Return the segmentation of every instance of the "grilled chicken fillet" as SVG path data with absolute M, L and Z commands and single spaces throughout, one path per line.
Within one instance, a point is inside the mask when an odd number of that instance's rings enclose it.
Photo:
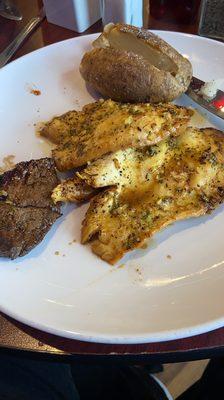
M 109 263 L 113 264 L 117 261 L 127 252 L 142 245 L 146 238 L 150 238 L 155 233 L 173 222 L 186 218 L 199 216 L 210 212 L 224 200 L 224 136 L 221 132 L 212 128 L 198 129 L 189 127 L 181 136 L 168 138 L 156 145 L 142 149 L 129 149 L 125 152 L 118 152 L 116 157 L 109 156 L 90 164 L 80 176 L 87 182 L 100 186 L 114 185 L 95 196 L 91 201 L 82 226 L 82 243 L 91 242 L 93 252 Z
M 126 149 L 130 147 L 139 148 L 157 143 L 170 135 L 177 136 L 186 128 L 192 114 L 192 110 L 172 104 L 160 104 L 156 105 L 146 104 L 137 104 L 139 105 L 117 103 L 111 100 L 100 100 L 92 105 L 88 105 L 84 107 L 83 111 L 74 113 L 74 118 L 62 116 L 52 121 L 44 131 L 44 135 L 58 143 L 61 131 L 62 142 L 52 152 L 57 168 L 61 171 L 65 171 L 82 166 L 106 154 L 122 149 Z

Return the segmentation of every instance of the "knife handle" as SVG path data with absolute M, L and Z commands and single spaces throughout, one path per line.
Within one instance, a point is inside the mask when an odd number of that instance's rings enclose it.
M 2 67 L 8 62 L 18 49 L 25 40 L 37 27 L 42 21 L 45 17 L 45 14 L 43 10 L 42 11 L 38 16 L 31 19 L 19 33 L 15 38 L 0 54 L 0 68 Z

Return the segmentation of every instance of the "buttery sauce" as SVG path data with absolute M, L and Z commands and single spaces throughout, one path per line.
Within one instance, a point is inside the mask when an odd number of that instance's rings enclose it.
M 35 129 L 35 134 L 38 139 L 38 144 L 42 153 L 47 157 L 51 155 L 51 151 L 53 146 L 51 141 L 41 135 L 41 131 L 43 128 L 45 124 L 44 122 L 37 122 L 33 124 Z
M 209 126 L 211 125 L 208 120 L 207 117 L 206 113 L 202 114 L 200 113 L 196 110 L 194 110 L 194 112 L 192 116 L 190 121 L 190 125 L 194 127 L 204 128 Z
M 15 156 L 16 155 L 8 155 L 3 158 L 2 163 L 4 165 L 0 166 L 0 174 L 5 172 L 13 168 L 14 168 L 15 164 L 14 162 Z

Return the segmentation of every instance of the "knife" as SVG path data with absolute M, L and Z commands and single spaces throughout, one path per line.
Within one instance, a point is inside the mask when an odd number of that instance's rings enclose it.
M 8 19 L 19 21 L 23 18 L 21 13 L 17 7 L 17 6 L 13 4 L 10 0 L 0 0 L 0 15 Z
M 25 40 L 37 27 L 43 20 L 46 17 L 44 8 L 42 8 L 38 16 L 31 19 L 27 24 L 19 33 L 15 38 L 0 54 L 0 68 L 4 66 L 11 58 Z
M 205 83 L 205 82 L 195 77 L 193 77 L 189 87 L 185 94 L 186 94 L 193 100 L 201 106 L 203 107 L 215 115 L 223 119 L 224 119 L 224 92 L 220 90 L 217 90 L 216 94 L 212 99 L 208 98 L 208 99 L 202 96 L 199 91 L 201 88 Z

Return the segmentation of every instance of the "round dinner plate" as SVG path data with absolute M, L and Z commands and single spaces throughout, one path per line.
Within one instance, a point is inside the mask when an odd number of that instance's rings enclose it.
M 88 205 L 66 205 L 63 209 L 63 215 L 56 223 L 41 243 L 26 256 L 12 261 L 0 257 L 0 310 L 33 327 L 69 338 L 108 343 L 135 343 L 170 340 L 198 334 L 222 326 L 224 322 L 223 290 L 224 286 L 224 247 L 223 242 L 224 206 L 220 206 L 211 215 L 179 222 L 157 234 L 149 243 L 147 249 L 142 249 L 131 252 L 114 266 L 110 266 L 92 253 L 90 247 L 79 244 L 81 223 Z M 84 52 L 90 49 L 91 43 L 98 35 L 88 35 L 58 43 L 41 49 L 16 60 L 0 70 L 0 160 L 9 155 L 15 155 L 15 162 L 51 155 L 51 146 L 35 134 L 35 125 L 71 109 L 80 109 L 84 104 L 94 101 L 97 97 L 96 93 L 89 91 L 79 73 L 79 65 Z M 173 32 L 156 32 L 192 62 L 195 76 L 205 81 L 223 78 L 224 47 L 222 43 L 196 36 Z M 208 121 L 198 116 L 193 123 L 199 126 L 214 126 L 224 131 L 224 122 L 200 109 Z M 184 95 L 176 102 L 199 109 L 200 108 Z M 42 92 L 39 96 L 34 95 L 33 89 Z

